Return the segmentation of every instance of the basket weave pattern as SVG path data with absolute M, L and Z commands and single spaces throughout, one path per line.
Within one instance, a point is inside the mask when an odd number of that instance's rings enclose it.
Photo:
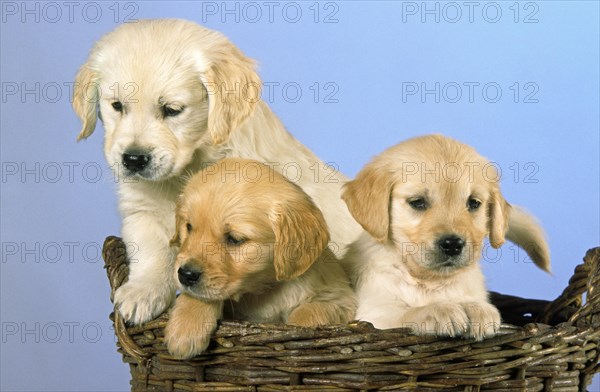
M 528 300 L 493 293 L 492 301 L 500 309 L 504 321 L 517 325 L 502 324 L 500 335 L 481 341 L 415 336 L 402 329 L 378 330 L 363 322 L 317 328 L 304 328 L 278 324 L 256 324 L 222 321 L 212 340 L 208 352 L 191 360 L 182 361 L 171 358 L 163 342 L 164 331 L 168 318 L 167 313 L 141 326 L 127 327 L 117 311 L 111 314 L 123 360 L 130 365 L 132 391 L 340 391 L 367 390 L 392 391 L 404 390 L 425 391 L 585 391 L 594 374 L 600 371 L 600 247 L 588 251 L 582 264 L 578 265 L 564 292 L 555 301 Z M 108 237 L 104 243 L 103 253 L 112 293 L 128 279 L 128 269 L 125 246 L 118 237 Z M 586 303 L 581 298 L 586 293 Z

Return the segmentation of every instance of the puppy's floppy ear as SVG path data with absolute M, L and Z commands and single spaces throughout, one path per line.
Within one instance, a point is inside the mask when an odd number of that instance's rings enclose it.
M 222 43 L 224 50 L 215 54 L 209 69 L 202 75 L 202 81 L 208 93 L 209 108 L 208 117 L 208 128 L 214 144 L 219 144 L 227 141 L 231 132 L 242 124 L 254 111 L 257 103 L 260 99 L 261 89 L 261 81 L 255 70 L 255 65 L 253 61 L 245 56 L 240 50 L 231 43 Z
M 541 269 L 547 272 L 551 273 L 551 264 L 549 247 L 546 241 L 543 229 L 533 216 L 517 206 L 513 205 L 510 212 L 508 231 L 506 235 L 509 240 L 513 242 L 526 251 L 531 260 Z
M 490 243 L 494 248 L 498 248 L 504 244 L 505 240 L 505 235 L 508 229 L 508 221 L 511 207 L 502 196 L 499 190 L 496 186 L 492 191 L 488 206 L 488 226 Z
M 327 246 L 329 239 L 329 232 L 324 218 L 321 212 L 308 196 L 291 203 L 279 204 L 274 207 L 270 217 L 275 235 L 274 262 L 275 271 L 277 280 L 291 280 L 303 274 L 321 254 Z
M 512 205 L 506 202 L 498 190 L 493 191 L 489 206 L 489 219 L 490 241 L 491 245 L 495 248 L 499 247 L 504 243 L 505 238 L 513 242 L 526 251 L 531 260 L 541 269 L 547 272 L 551 272 L 550 252 L 549 247 L 545 239 L 544 231 L 534 217 L 518 206 Z
M 392 173 L 380 167 L 369 164 L 359 172 L 355 179 L 345 184 L 343 189 L 342 198 L 347 205 L 350 212 L 356 221 L 373 237 L 379 242 L 383 242 L 387 239 L 389 234 L 390 214 L 389 208 L 391 192 L 394 182 Z
M 75 79 L 73 94 L 73 101 L 72 105 L 76 113 L 82 122 L 82 128 L 78 136 L 77 140 L 85 139 L 91 135 L 95 128 L 97 120 L 97 107 L 99 100 L 99 90 L 97 73 L 89 68 L 86 62 L 80 69 Z

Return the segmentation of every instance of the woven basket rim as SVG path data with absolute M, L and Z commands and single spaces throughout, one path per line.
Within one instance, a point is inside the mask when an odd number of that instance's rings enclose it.
M 374 386 L 380 388 L 374 372 L 361 383 L 352 381 L 355 370 L 345 362 L 335 366 L 330 363 L 348 357 L 366 364 L 387 360 L 368 351 L 385 346 L 388 353 L 395 350 L 382 342 L 393 342 L 397 348 L 392 361 L 407 355 L 432 363 L 448 359 L 443 368 L 450 378 L 459 373 L 473 385 L 506 385 L 507 390 L 512 390 L 509 382 L 494 379 L 504 377 L 497 373 L 509 369 L 557 367 L 568 357 L 579 369 L 571 371 L 554 370 L 565 377 L 582 378 L 574 388 L 584 387 L 600 369 L 598 362 L 600 358 L 600 290 L 594 290 L 596 286 L 600 287 L 600 247 L 588 250 L 582 263 L 578 265 L 562 294 L 552 301 L 530 300 L 496 294 L 499 299 L 505 300 L 508 307 L 534 306 L 535 320 L 522 326 L 502 324 L 499 335 L 478 342 L 468 339 L 413 335 L 403 328 L 380 330 L 365 322 L 353 322 L 346 325 L 331 325 L 313 328 L 267 323 L 256 323 L 224 320 L 220 322 L 208 352 L 187 361 L 178 361 L 170 357 L 163 344 L 161 334 L 168 321 L 168 312 L 141 326 L 127 326 L 117 311 L 111 314 L 120 349 L 126 361 L 138 370 L 146 368 L 145 385 L 151 385 L 153 380 L 163 386 L 169 384 L 153 373 L 168 374 L 168 378 L 185 377 L 180 381 L 172 381 L 185 390 L 195 390 L 200 386 L 226 388 L 260 381 L 251 369 L 237 374 L 224 374 L 220 364 L 230 361 L 232 365 L 245 351 L 260 358 L 260 348 L 268 349 L 265 355 L 290 352 L 300 353 L 296 359 L 286 359 L 286 366 L 272 368 L 274 373 L 283 369 L 290 374 L 290 385 L 306 383 L 338 388 Z M 128 270 L 124 245 L 119 237 L 110 236 L 105 241 L 103 253 L 112 293 L 127 280 Z M 306 363 L 311 363 L 322 357 L 323 369 L 342 369 L 346 381 L 320 379 L 318 369 L 311 367 L 312 377 L 305 376 Z M 440 380 L 417 382 L 418 377 L 427 377 L 427 366 L 407 365 L 397 374 L 414 373 L 415 386 L 436 390 L 443 384 Z M 215 366 L 216 373 L 208 375 L 217 381 L 205 382 L 204 370 Z M 183 364 L 198 373 L 195 377 L 196 382 L 190 381 Z M 267 378 L 268 390 L 277 390 L 279 383 Z M 501 361 L 493 356 L 495 351 L 500 351 L 507 356 Z M 395 367 L 376 364 L 384 375 L 386 369 Z M 178 373 L 168 373 L 169 366 L 180 369 Z M 435 357 L 428 356 L 428 352 L 443 353 Z M 222 385 L 213 384 L 222 379 L 229 381 Z M 259 358 L 252 365 L 264 366 Z M 552 320 L 562 321 L 555 325 L 547 325 Z M 383 389 L 395 386 L 406 384 L 389 384 Z M 326 347 L 329 356 L 320 353 Z M 580 352 L 586 355 L 584 359 L 577 357 Z M 230 380 L 245 379 L 238 384 Z M 523 376 L 524 387 L 529 378 Z M 486 374 L 485 369 L 491 369 L 492 373 Z M 581 301 L 585 292 L 586 302 Z M 271 363 L 265 359 L 264 364 Z

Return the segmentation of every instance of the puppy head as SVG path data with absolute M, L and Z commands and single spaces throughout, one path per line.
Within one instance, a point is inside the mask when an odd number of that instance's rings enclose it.
M 175 19 L 141 21 L 122 25 L 96 43 L 87 61 L 81 68 L 75 80 L 73 107 L 83 124 L 78 140 L 89 137 L 95 129 L 98 109 L 105 128 L 105 155 L 110 165 L 122 175 L 150 180 L 159 180 L 178 175 L 192 160 L 193 156 L 204 148 L 227 141 L 230 133 L 252 114 L 260 96 L 260 80 L 254 69 L 254 63 L 221 34 L 204 28 L 194 23 Z
M 402 256 L 402 260 L 414 276 L 425 278 L 448 276 L 472 265 L 478 260 L 485 236 L 489 236 L 492 246 L 497 248 L 503 244 L 508 221 L 509 206 L 500 193 L 495 167 L 468 146 L 445 137 L 434 135 L 412 139 L 390 148 L 374 159 L 344 188 L 343 197 L 355 219 L 379 242 L 393 244 Z
M 259 292 L 280 280 L 291 280 L 305 272 L 319 256 L 328 244 L 329 236 L 325 221 L 320 211 L 306 193 L 267 166 L 255 161 L 240 159 L 225 159 L 207 167 L 193 177 L 185 188 L 177 206 L 176 233 L 172 242 L 180 248 L 176 263 L 176 277 L 182 291 L 203 299 L 220 300 L 231 298 L 235 299 L 247 292 Z

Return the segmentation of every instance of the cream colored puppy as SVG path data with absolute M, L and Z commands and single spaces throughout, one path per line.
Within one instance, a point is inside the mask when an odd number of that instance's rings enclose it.
M 352 214 L 366 231 L 348 251 L 345 262 L 354 282 L 359 302 L 356 319 L 370 321 L 378 328 L 410 327 L 415 333 L 454 336 L 460 335 L 480 339 L 497 333 L 501 320 L 499 311 L 488 302 L 488 296 L 478 261 L 486 236 L 495 249 L 503 245 L 510 220 L 515 220 L 512 240 L 524 247 L 537 265 L 548 272 L 550 264 L 548 248 L 542 230 L 532 217 L 521 210 L 510 206 L 501 195 L 495 167 L 469 146 L 443 136 L 435 135 L 415 138 L 396 145 L 375 158 L 344 188 L 343 196 Z
M 181 294 L 177 299 L 167 326 L 165 338 L 169 351 L 177 358 L 189 358 L 205 350 L 219 319 L 223 317 L 260 322 L 285 322 L 302 326 L 345 323 L 353 319 L 356 308 L 356 300 L 345 273 L 336 258 L 327 247 L 329 236 L 323 215 L 307 194 L 270 168 L 256 161 L 229 158 L 209 166 L 194 176 L 184 190 L 178 206 L 176 232 L 173 243 L 180 247 L 174 270 Z
M 115 292 L 115 304 L 125 319 L 136 324 L 150 320 L 164 311 L 175 298 L 175 282 L 171 273 L 175 256 L 169 248 L 169 240 L 175 231 L 175 205 L 184 183 L 184 178 L 198 171 L 204 165 L 225 157 L 244 157 L 269 163 L 274 169 L 289 175 L 309 195 L 323 212 L 331 233 L 331 248 L 341 255 L 362 229 L 352 218 L 340 197 L 342 184 L 347 178 L 328 167 L 289 133 L 260 97 L 261 81 L 251 60 L 221 34 L 184 20 L 163 19 L 124 24 L 98 41 L 76 77 L 73 101 L 74 109 L 84 124 L 78 139 L 88 138 L 95 129 L 99 111 L 106 132 L 104 150 L 107 161 L 118 175 L 119 206 L 123 219 L 122 236 L 124 241 L 136 247 L 135 261 L 130 264 L 129 281 Z

